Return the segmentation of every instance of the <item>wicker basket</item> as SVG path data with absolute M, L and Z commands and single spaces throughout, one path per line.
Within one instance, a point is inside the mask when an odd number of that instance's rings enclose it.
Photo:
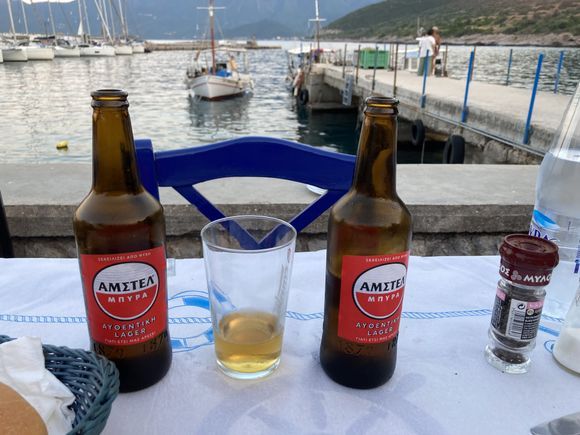
M 103 357 L 84 350 L 48 345 L 42 345 L 45 358 L 45 367 L 50 371 L 71 390 L 75 397 L 72 407 L 75 413 L 75 417 L 70 434 L 81 434 L 88 435 L 99 434 L 104 428 L 111 409 L 111 406 L 119 391 L 119 374 L 114 364 Z M 0 335 L 0 344 L 13 339 Z

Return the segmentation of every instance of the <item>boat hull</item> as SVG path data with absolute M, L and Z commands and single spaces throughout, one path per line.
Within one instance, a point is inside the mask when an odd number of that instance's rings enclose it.
M 80 47 L 80 55 L 83 57 L 108 57 L 115 56 L 115 48 L 111 46 L 91 46 L 87 47 Z
M 25 50 L 21 48 L 3 48 L 2 53 L 4 62 L 26 62 L 28 59 L 27 54 Z
M 133 53 L 133 48 L 129 45 L 120 45 L 114 47 L 115 53 L 117 55 L 132 55 Z
M 143 44 L 137 43 L 136 44 L 132 44 L 132 50 L 134 54 L 141 53 L 145 53 L 145 47 Z
M 58 58 L 63 58 L 80 57 L 80 48 L 78 47 L 62 47 L 58 46 L 54 48 L 55 52 L 55 57 Z
M 208 100 L 217 100 L 231 98 L 244 94 L 249 84 L 242 80 L 238 80 L 230 78 L 210 75 L 203 75 L 189 80 L 189 85 L 192 95 L 192 96 Z
M 53 60 L 55 56 L 55 51 L 50 47 L 24 47 L 27 55 L 28 60 Z

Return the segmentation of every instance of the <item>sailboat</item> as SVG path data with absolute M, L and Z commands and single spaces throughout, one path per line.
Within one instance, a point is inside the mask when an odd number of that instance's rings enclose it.
M 51 4 L 51 0 L 36 0 L 37 2 L 42 1 L 46 1 L 48 5 L 49 20 L 50 20 L 52 32 L 52 47 L 54 51 L 54 56 L 58 58 L 67 57 L 65 58 L 76 57 L 80 57 L 80 49 L 77 45 L 73 44 L 67 39 L 58 38 L 55 26 L 55 23 Z M 52 0 L 53 3 L 69 2 L 69 0 Z
M 17 43 L 16 35 L 12 11 L 11 4 L 11 0 L 6 0 L 8 8 L 10 23 L 11 27 L 12 41 L 3 45 L 1 50 L 2 56 L 4 62 L 24 62 L 28 60 L 28 56 L 24 48 L 18 46 Z
M 113 46 L 108 44 L 94 42 L 90 38 L 90 24 L 87 15 L 87 10 L 85 0 L 78 0 L 79 16 L 79 25 L 78 34 L 83 43 L 79 44 L 81 57 L 108 57 L 115 56 L 115 50 Z M 100 8 L 99 1 L 95 0 L 95 4 L 99 13 L 100 17 L 103 23 L 103 17 Z M 85 17 L 86 17 L 86 19 L 88 34 L 85 33 L 84 28 Z M 108 32 L 108 28 L 104 27 L 104 32 Z
M 25 32 L 28 37 L 28 40 L 19 44 L 21 46 L 25 49 L 27 56 L 28 60 L 50 60 L 54 59 L 55 55 L 53 48 L 46 45 L 40 42 L 30 41 L 30 35 L 26 13 L 24 5 L 28 1 L 21 1 L 23 20 L 25 28 Z M 29 0 L 31 5 L 33 0 Z
M 207 9 L 209 14 L 210 26 L 211 49 L 198 51 L 192 63 L 188 68 L 186 74 L 186 83 L 190 90 L 191 97 L 209 100 L 218 100 L 240 96 L 254 86 L 249 74 L 239 72 L 236 57 L 243 53 L 245 67 L 247 71 L 247 59 L 245 50 L 224 48 L 216 49 L 214 29 L 214 11 L 225 8 L 214 6 L 214 0 L 209 0 L 209 7 L 198 7 L 198 9 Z
M 115 44 L 115 51 L 117 55 L 129 55 L 133 54 L 133 47 L 129 41 L 127 29 L 126 22 L 123 11 L 121 0 L 118 0 L 118 8 L 117 13 L 120 23 L 122 37 L 117 40 Z M 113 18 L 111 18 L 111 24 L 114 34 L 114 25 Z M 111 9 L 113 9 L 113 3 L 111 3 Z

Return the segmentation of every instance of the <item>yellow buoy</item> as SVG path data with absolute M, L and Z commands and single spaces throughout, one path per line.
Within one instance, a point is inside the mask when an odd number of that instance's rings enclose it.
M 69 142 L 65 140 L 61 141 L 56 144 L 56 148 L 60 150 L 64 149 L 68 149 L 68 144 Z

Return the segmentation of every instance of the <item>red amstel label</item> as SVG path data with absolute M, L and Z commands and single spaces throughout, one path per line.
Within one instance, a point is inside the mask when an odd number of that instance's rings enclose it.
M 408 263 L 409 251 L 401 253 L 375 256 L 343 256 L 338 323 L 338 335 L 343 339 L 362 344 L 375 344 L 391 340 L 398 335 Z
M 82 254 L 80 258 L 81 273 L 90 335 L 93 340 L 108 345 L 118 346 L 138 344 L 149 340 L 161 334 L 166 327 L 167 321 L 166 261 L 164 247 L 158 247 L 148 250 L 117 254 L 88 255 Z

